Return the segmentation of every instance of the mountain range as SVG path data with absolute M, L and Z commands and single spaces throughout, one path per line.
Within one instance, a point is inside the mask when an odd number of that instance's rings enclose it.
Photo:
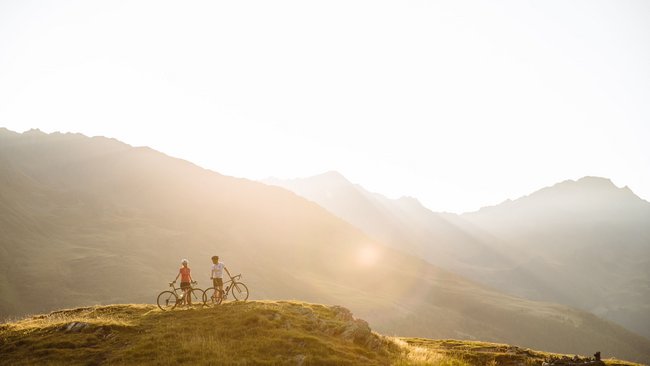
M 338 172 L 329 172 L 315 177 L 288 180 L 270 179 L 264 182 L 292 190 L 358 227 L 372 237 L 393 247 L 418 256 L 436 265 L 510 294 L 535 300 L 555 302 L 580 308 L 616 322 L 646 337 L 650 337 L 650 204 L 633 193 L 628 187 L 618 188 L 607 178 L 585 177 L 576 181 L 568 180 L 535 192 L 527 196 L 473 212 L 460 215 L 430 211 L 414 198 L 389 199 L 350 182 Z
M 303 301 L 344 305 L 385 334 L 437 338 L 477 339 L 509 343 L 556 352 L 591 354 L 597 349 L 608 355 L 646 362 L 650 361 L 650 341 L 587 312 L 559 304 L 533 301 L 503 293 L 436 266 L 419 257 L 387 245 L 316 204 L 285 189 L 247 180 L 225 176 L 145 147 L 133 147 L 113 139 L 61 133 L 47 134 L 34 130 L 20 134 L 0 128 L 0 311 L 2 318 L 61 308 L 98 304 L 154 302 L 155 296 L 176 276 L 181 258 L 187 258 L 200 287 L 207 287 L 211 255 L 218 254 L 233 273 L 242 273 L 254 299 L 299 299 Z

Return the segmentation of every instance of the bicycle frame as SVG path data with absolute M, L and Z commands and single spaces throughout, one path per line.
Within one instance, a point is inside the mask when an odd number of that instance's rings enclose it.
M 176 296 L 180 299 L 184 299 L 185 293 L 179 286 L 178 288 L 173 285 L 175 285 L 174 283 L 170 283 L 169 285 Z M 195 289 L 191 283 L 188 291 L 189 292 L 194 289 Z
M 159 308 L 164 311 L 173 309 L 177 306 L 191 305 L 199 305 L 203 306 L 205 302 L 203 301 L 204 291 L 194 286 L 198 284 L 198 282 L 193 282 L 187 290 L 189 296 L 185 296 L 185 291 L 181 288 L 174 287 L 175 282 L 169 282 L 168 284 L 171 289 L 162 291 L 158 296 L 156 301 Z
M 229 280 L 223 283 L 222 287 L 225 288 L 221 291 L 222 295 L 222 298 L 225 299 L 229 293 L 233 286 L 232 285 L 235 281 L 236 280 L 241 278 L 241 274 L 239 274 L 235 276 L 229 276 L 230 278 Z M 213 292 L 212 296 L 216 295 Z M 216 290 L 215 288 L 215 292 L 216 294 Z

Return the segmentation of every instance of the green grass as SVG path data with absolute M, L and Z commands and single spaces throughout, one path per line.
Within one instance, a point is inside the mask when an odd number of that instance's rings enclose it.
M 372 332 L 363 321 L 354 320 L 348 311 L 341 308 L 297 302 L 279 301 L 231 302 L 214 308 L 192 308 L 164 312 L 151 305 L 120 305 L 89 307 L 55 312 L 0 325 L 0 364 L 5 365 L 175 365 L 179 364 L 210 365 L 426 365 L 451 366 L 482 365 L 539 365 L 549 354 L 498 344 L 449 340 L 385 337 Z M 71 325 L 78 322 L 85 325 L 75 330 Z M 630 363 L 608 363 L 612 365 L 635 365 Z

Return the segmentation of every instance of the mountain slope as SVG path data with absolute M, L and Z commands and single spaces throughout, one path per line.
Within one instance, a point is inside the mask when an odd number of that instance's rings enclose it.
M 314 304 L 281 301 L 265 302 L 229 303 L 217 308 L 162 312 L 150 305 L 115 305 L 64 310 L 0 325 L 0 365 L 55 365 L 120 364 L 128 365 L 193 363 L 197 365 L 232 364 L 351 365 L 478 365 L 541 365 L 543 361 L 567 356 L 550 354 L 506 345 L 475 342 L 386 337 L 373 333 L 365 321 L 353 318 L 348 309 Z M 629 363 L 615 360 L 606 360 L 591 366 L 634 365 Z M 586 362 L 588 358 L 580 357 L 579 362 Z
M 468 264 L 479 264 L 488 258 L 499 263 L 510 263 L 506 257 L 496 258 L 493 249 L 483 243 L 491 239 L 489 235 L 467 227 L 466 223 L 453 214 L 431 212 L 414 198 L 404 197 L 397 199 L 389 199 L 379 194 L 367 191 L 362 186 L 351 183 L 339 173 L 333 171 L 312 177 L 286 180 L 270 178 L 263 182 L 285 188 L 320 205 L 329 211 L 354 225 L 378 240 L 398 249 L 426 259 L 432 263 L 456 270 Z
M 617 189 L 608 179 L 587 177 L 577 181 L 568 181 L 541 190 L 523 198 L 463 215 L 431 212 L 413 199 L 392 200 L 365 190 L 360 186 L 352 184 L 338 173 L 331 172 L 314 177 L 289 180 L 266 180 L 270 184 L 281 186 L 317 203 L 381 241 L 425 259 L 430 262 L 506 292 L 536 300 L 557 302 L 582 308 L 612 320 L 650 338 L 650 228 L 650 204 L 638 197 L 626 187 Z
M 46 134 L 36 131 L 20 134 L 0 130 L 0 176 L 3 181 L 0 196 L 0 274 L 3 286 L 0 307 L 3 317 L 73 306 L 125 302 L 153 302 L 157 293 L 176 275 L 180 258 L 188 258 L 195 278 L 206 286 L 211 256 L 217 253 L 234 273 L 242 272 L 254 298 L 274 299 L 293 298 L 314 302 L 345 305 L 387 334 L 445 338 L 471 338 L 520 344 L 555 351 L 589 354 L 594 349 L 636 360 L 650 360 L 650 342 L 589 314 L 558 305 L 540 303 L 507 296 L 430 265 L 424 261 L 383 246 L 319 206 L 281 188 L 221 175 L 146 148 L 135 148 L 111 139 L 69 134 Z
M 538 191 L 528 196 L 493 207 L 483 209 L 477 212 L 462 215 L 463 219 L 508 243 L 508 247 L 522 253 L 516 266 L 501 272 L 495 272 L 495 281 L 509 285 L 513 293 L 531 298 L 564 303 L 586 309 L 621 324 L 650 338 L 650 203 L 641 199 L 626 187 L 619 188 L 606 178 L 586 177 L 576 181 L 566 181 Z

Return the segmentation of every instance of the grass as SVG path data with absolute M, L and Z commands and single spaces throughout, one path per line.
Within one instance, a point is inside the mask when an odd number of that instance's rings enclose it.
M 412 355 L 408 355 L 413 363 L 409 364 L 436 365 L 484 365 L 488 366 L 507 365 L 541 365 L 551 358 L 571 358 L 578 357 L 581 362 L 587 361 L 591 357 L 550 353 L 523 348 L 505 344 L 458 340 L 436 340 L 417 338 L 396 338 L 395 341 L 404 345 L 405 349 L 411 350 Z M 613 359 L 607 359 L 602 362 L 610 366 L 640 366 L 635 363 Z
M 306 303 L 285 301 L 231 302 L 214 308 L 193 308 L 164 312 L 151 305 L 118 305 L 81 308 L 55 312 L 0 325 L 0 365 L 141 365 L 145 364 L 160 365 L 194 364 L 199 365 L 425 365 L 452 366 L 481 365 L 540 365 L 549 354 L 498 344 L 449 340 L 385 337 L 372 332 L 364 321 L 354 320 L 347 309 Z M 609 365 L 636 365 L 611 361 Z
M 385 350 L 391 346 L 386 340 L 386 346 L 372 348 L 341 336 L 350 325 L 348 320 L 337 317 L 337 312 L 326 306 L 288 302 L 235 302 L 212 308 L 196 308 L 167 312 L 163 312 L 150 305 L 118 305 L 77 309 L 33 317 L 0 326 L 0 353 L 7 356 L 0 363 L 21 365 L 46 364 L 86 365 L 90 364 L 146 364 L 169 365 L 187 362 L 195 364 L 234 364 L 238 365 L 265 364 L 373 365 L 389 364 L 392 354 Z M 69 325 L 77 322 L 88 324 L 78 331 L 68 330 Z

